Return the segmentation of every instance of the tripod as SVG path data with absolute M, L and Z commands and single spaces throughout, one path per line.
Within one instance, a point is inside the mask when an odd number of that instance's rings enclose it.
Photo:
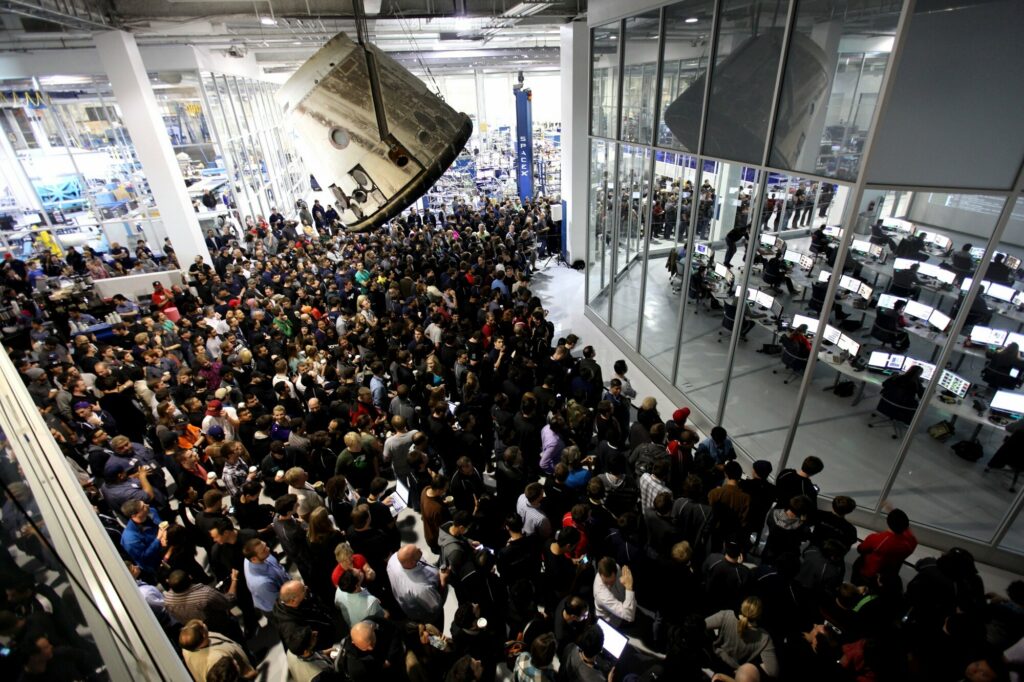
M 546 241 L 547 258 L 536 269 L 541 270 L 546 269 L 553 260 L 557 264 L 569 267 L 569 263 L 566 261 L 561 249 L 560 230 L 554 229 L 550 229 L 545 237 Z

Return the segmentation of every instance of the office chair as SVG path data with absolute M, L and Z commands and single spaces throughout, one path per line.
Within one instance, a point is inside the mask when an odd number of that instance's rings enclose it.
M 685 276 L 685 262 L 677 258 L 674 266 L 674 270 L 670 278 L 669 282 L 672 287 L 672 291 L 677 294 L 681 292 L 683 280 Z M 679 281 L 675 281 L 677 277 Z
M 820 314 L 825 306 L 827 290 L 827 282 L 816 282 L 812 283 L 812 294 L 808 304 L 808 309 L 813 312 Z
M 898 318 L 891 313 L 886 312 L 882 309 L 877 309 L 875 320 L 869 334 L 870 337 L 880 341 L 882 347 L 890 347 L 902 339 L 904 333 L 898 328 Z
M 727 302 L 724 306 L 724 311 L 722 323 L 722 328 L 718 332 L 718 342 L 722 342 L 722 337 L 732 333 L 737 312 L 737 304 L 732 302 Z M 747 341 L 746 334 L 755 326 L 755 322 L 751 319 L 745 318 L 741 329 L 740 340 Z
M 899 439 L 912 418 L 917 408 L 895 403 L 883 395 L 880 399 L 875 411 L 870 415 L 877 418 L 867 424 L 868 428 L 873 428 L 877 425 L 887 423 L 892 427 L 893 432 L 892 439 Z M 883 416 L 877 417 L 878 413 Z
M 793 341 L 787 336 L 783 336 L 780 341 L 782 349 L 781 359 L 783 367 L 786 372 L 786 377 L 783 383 L 788 384 L 792 380 L 802 375 L 806 367 L 808 360 L 808 356 L 805 349 L 801 347 Z M 773 374 L 778 374 L 780 369 L 773 369 Z
M 764 269 L 761 274 L 762 280 L 766 286 L 772 289 L 777 293 L 781 293 L 783 281 L 781 276 L 774 276 L 766 269 Z
M 894 296 L 906 298 L 912 298 L 914 293 L 910 287 L 905 287 L 892 284 L 888 289 L 888 293 Z
M 1015 390 L 1021 386 L 1022 380 L 1024 380 L 1024 372 L 1018 371 L 1018 376 L 1013 376 L 1007 371 L 993 368 L 989 362 L 982 371 L 981 376 L 988 386 L 995 390 Z

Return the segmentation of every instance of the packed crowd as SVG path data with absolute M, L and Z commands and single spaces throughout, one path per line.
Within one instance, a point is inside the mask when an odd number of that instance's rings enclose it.
M 530 283 L 540 233 L 551 227 L 549 209 L 543 201 L 521 206 L 498 202 L 406 215 L 374 233 L 351 234 L 334 227 L 314 205 L 312 232 L 278 219 L 208 236 L 214 262 L 190 264 L 187 285 L 155 289 L 147 308 L 122 298 L 114 302 L 122 319 L 103 339 L 70 333 L 80 314 L 32 325 L 32 351 L 9 351 L 33 398 L 152 610 L 197 682 L 254 679 L 268 632 L 283 645 L 295 681 L 493 681 L 499 673 L 520 682 L 631 680 L 908 680 L 988 682 L 1007 679 L 1024 633 L 1024 583 L 1014 583 L 1006 596 L 986 595 L 969 553 L 959 549 L 920 563 L 905 586 L 899 571 L 917 545 L 906 513 L 890 510 L 887 530 L 860 539 L 846 517 L 857 504 L 843 495 L 821 510 L 813 477 L 824 469 L 818 456 L 775 474 L 765 460 L 744 470 L 723 427 L 702 439 L 681 407 L 663 419 L 654 398 L 638 399 L 620 359 L 609 370 L 574 334 L 559 339 Z M 60 597 L 0 549 L 6 593 L 0 602 L 0 631 L 10 652 L 2 660 L 14 680 L 88 680 L 98 657 Z M 5 540 L 52 568 L 60 563 L 30 530 L 31 504 L 12 487 L 2 511 Z M 634 642 L 614 655 L 605 647 L 614 630 Z M 5 457 L 3 479 L 17 481 L 16 464 Z M 451 592 L 457 606 L 446 627 L 445 604 Z

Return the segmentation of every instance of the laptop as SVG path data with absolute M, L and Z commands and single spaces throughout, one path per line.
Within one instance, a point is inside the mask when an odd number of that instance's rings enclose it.
M 625 651 L 628 644 L 628 638 L 603 619 L 597 619 L 597 623 L 604 635 L 603 652 L 614 662 L 619 660 Z

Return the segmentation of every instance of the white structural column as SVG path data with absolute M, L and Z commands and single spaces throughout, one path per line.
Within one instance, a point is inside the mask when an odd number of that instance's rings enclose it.
M 576 21 L 560 27 L 561 104 L 562 118 L 561 140 L 562 148 L 562 197 L 566 202 L 566 231 L 569 262 L 585 258 L 588 207 L 587 206 L 589 173 L 588 164 L 589 78 L 589 30 L 585 21 Z
M 197 255 L 212 263 L 194 210 L 159 111 L 147 73 L 134 37 L 127 32 L 112 31 L 96 34 L 95 41 L 101 62 L 107 74 L 124 120 L 140 160 L 159 212 L 159 217 L 174 247 L 180 264 L 187 268 Z

